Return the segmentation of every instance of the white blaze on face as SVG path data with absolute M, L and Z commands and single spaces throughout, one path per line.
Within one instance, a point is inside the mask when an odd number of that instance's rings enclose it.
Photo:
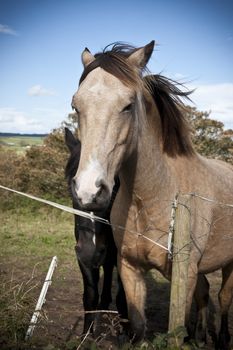
M 94 245 L 96 245 L 96 236 L 94 232 L 92 239 Z M 91 219 L 91 220 L 94 226 L 95 222 L 94 219 Z M 92 212 L 89 213 L 92 215 L 94 215 L 94 213 Z
M 96 235 L 94 233 L 92 239 L 93 240 L 93 244 L 96 245 Z
M 82 202 L 84 205 L 92 202 L 93 197 L 96 195 L 100 188 L 96 186 L 97 180 L 102 179 L 104 174 L 103 169 L 98 160 L 94 159 L 95 158 L 90 158 L 89 162 L 87 165 L 86 169 L 82 170 L 78 178 L 78 188 L 76 191 L 78 197 Z

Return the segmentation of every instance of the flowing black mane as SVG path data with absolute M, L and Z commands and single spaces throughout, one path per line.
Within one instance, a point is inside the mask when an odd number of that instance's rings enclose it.
M 184 104 L 180 98 L 184 98 L 189 99 L 190 91 L 182 91 L 183 85 L 173 80 L 167 78 L 159 74 L 155 75 L 148 74 L 144 77 L 136 72 L 131 65 L 127 58 L 138 49 L 135 47 L 121 43 L 114 43 L 116 44 L 109 45 L 100 53 L 94 54 L 95 60 L 88 65 L 84 70 L 79 82 L 81 84 L 88 74 L 96 68 L 100 67 L 106 71 L 119 79 L 126 85 L 137 90 L 139 86 L 141 86 L 148 89 L 158 109 L 161 119 L 162 133 L 163 151 L 173 158 L 178 155 L 183 156 L 191 156 L 194 152 L 194 151 L 190 137 L 190 129 L 184 115 Z M 148 72 L 146 66 L 143 70 Z
M 182 91 L 183 85 L 175 81 L 158 74 L 159 75 L 149 75 L 143 78 L 147 85 L 160 114 L 162 130 L 163 151 L 173 158 L 177 155 L 190 156 L 195 153 L 194 151 L 190 136 L 190 128 L 184 114 L 184 108 L 185 106 L 181 98 L 184 98 L 190 101 L 189 96 L 193 91 Z

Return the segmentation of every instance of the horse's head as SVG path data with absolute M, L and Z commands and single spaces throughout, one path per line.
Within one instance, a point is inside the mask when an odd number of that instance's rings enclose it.
M 80 205 L 83 209 L 92 210 L 100 210 L 107 207 L 110 200 L 116 174 L 118 174 L 122 164 L 134 150 L 136 144 L 138 129 L 136 124 L 139 123 L 138 114 L 143 107 L 141 101 L 142 81 L 141 74 L 153 51 L 154 41 L 144 47 L 137 49 L 131 49 L 126 50 L 125 47 L 114 46 L 111 51 L 107 51 L 93 56 L 86 48 L 82 54 L 82 60 L 84 67 L 84 71 L 81 77 L 79 88 L 73 97 L 72 106 L 78 114 L 79 134 L 82 146 L 79 166 L 77 172 L 73 178 L 73 186 L 75 194 Z
M 83 217 L 75 216 L 75 236 L 77 243 L 75 248 L 78 259 L 81 264 L 89 268 L 100 267 L 103 263 L 106 256 L 110 233 L 111 227 L 95 222 Z M 76 209 L 80 209 L 80 205 L 77 201 L 72 180 L 76 173 L 79 165 L 81 146 L 80 142 L 67 127 L 65 130 L 65 142 L 70 152 L 70 156 L 65 169 L 65 173 L 71 193 L 73 201 L 73 207 Z M 104 212 L 101 212 L 99 215 L 104 218 L 109 220 L 109 214 L 110 208 Z M 115 188 L 115 192 L 118 189 L 119 185 L 118 181 Z
M 75 175 L 77 171 L 79 165 L 81 150 L 81 144 L 79 140 L 75 138 L 75 137 L 71 131 L 67 128 L 65 128 L 65 142 L 70 152 L 70 156 L 66 165 L 65 170 L 65 176 L 67 180 L 69 188 L 70 194 L 72 195 L 73 203 L 74 205 L 74 203 L 78 204 L 77 202 L 77 198 L 75 190 L 73 184 L 73 178 Z M 76 209 L 80 209 L 79 207 Z
M 75 249 L 78 259 L 81 263 L 87 267 L 92 268 L 99 268 L 104 263 L 106 256 L 108 244 L 107 237 L 104 230 L 103 226 L 99 227 L 97 223 L 94 223 L 89 220 L 85 218 L 79 218 L 75 217 L 75 235 L 77 243 Z

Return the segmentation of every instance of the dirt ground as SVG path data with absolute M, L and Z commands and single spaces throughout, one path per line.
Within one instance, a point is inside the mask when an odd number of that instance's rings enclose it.
M 40 322 L 33 336 L 34 340 L 33 343 L 37 342 L 36 348 L 40 348 L 46 345 L 51 344 L 62 349 L 65 343 L 71 347 L 81 341 L 79 337 L 82 331 L 83 322 L 82 293 L 82 283 L 80 273 L 77 267 L 69 272 L 63 277 L 63 281 L 59 280 L 59 270 L 62 266 L 58 267 L 54 276 L 54 283 L 50 286 L 44 307 L 46 318 Z M 157 272 L 154 272 L 147 277 L 147 287 L 148 291 L 146 311 L 148 320 L 147 327 L 147 338 L 149 339 L 158 333 L 166 333 L 168 324 L 169 300 L 170 287 L 168 282 Z M 101 322 L 106 325 L 100 327 L 100 319 L 97 322 L 97 326 L 94 338 L 101 349 L 117 349 L 117 345 L 115 331 L 116 318 L 114 314 L 112 317 L 102 317 Z M 219 327 L 219 319 L 218 314 L 219 308 L 217 300 L 217 296 L 221 283 L 221 272 L 216 272 L 207 276 L 211 286 L 211 298 L 209 310 L 209 330 L 210 334 L 214 334 Z M 232 304 L 229 314 L 230 332 L 233 338 L 233 306 Z M 208 343 L 205 349 L 215 349 L 210 335 L 208 335 Z M 113 291 L 117 287 L 113 285 Z M 114 306 L 111 307 L 114 311 Z
M 67 266 L 60 262 L 54 273 L 53 280 L 46 297 L 46 302 L 43 307 L 43 316 L 36 328 L 29 344 L 29 349 L 42 349 L 46 350 L 61 349 L 77 349 L 82 339 L 80 336 L 82 331 L 83 323 L 82 290 L 82 282 L 81 275 L 77 266 L 72 263 Z M 167 333 L 168 322 L 169 302 L 170 285 L 159 273 L 154 272 L 148 275 L 147 280 L 147 301 L 146 312 L 148 321 L 146 339 L 152 339 L 158 333 Z M 118 349 L 117 343 L 116 332 L 118 320 L 115 314 L 111 316 L 103 315 L 96 322 L 97 326 L 93 338 L 100 349 Z M 221 276 L 220 272 L 216 272 L 208 276 L 211 287 L 211 298 L 209 314 L 209 331 L 213 334 L 219 326 L 217 295 L 221 284 Z M 15 275 L 22 279 L 26 277 L 30 269 L 25 266 L 21 266 L 15 261 L 4 268 L 1 266 L 1 272 L 6 274 L 8 269 L 15 265 Z M 233 338 L 233 306 L 232 304 L 229 314 L 230 332 Z M 40 272 L 40 274 L 34 278 L 40 281 L 36 294 L 38 297 L 45 274 Z M 208 337 L 208 344 L 205 348 L 206 350 L 215 349 L 210 335 Z M 80 349 L 90 349 L 87 338 Z M 114 280 L 113 289 L 113 295 L 116 288 L 116 283 Z M 11 349 L 11 347 L 1 347 L 1 349 Z M 114 303 L 110 309 L 115 310 Z M 20 349 L 25 349 L 21 346 Z

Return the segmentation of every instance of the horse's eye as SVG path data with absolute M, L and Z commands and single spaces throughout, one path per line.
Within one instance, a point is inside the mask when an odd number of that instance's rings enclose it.
M 132 109 L 132 105 L 134 104 L 131 103 L 127 105 L 122 111 L 123 113 L 126 112 L 130 112 Z
M 79 110 L 77 108 L 73 108 L 77 115 L 78 114 L 79 116 Z
M 76 112 L 78 114 L 79 114 L 79 110 L 77 108 L 72 105 L 71 106 L 72 110 Z

